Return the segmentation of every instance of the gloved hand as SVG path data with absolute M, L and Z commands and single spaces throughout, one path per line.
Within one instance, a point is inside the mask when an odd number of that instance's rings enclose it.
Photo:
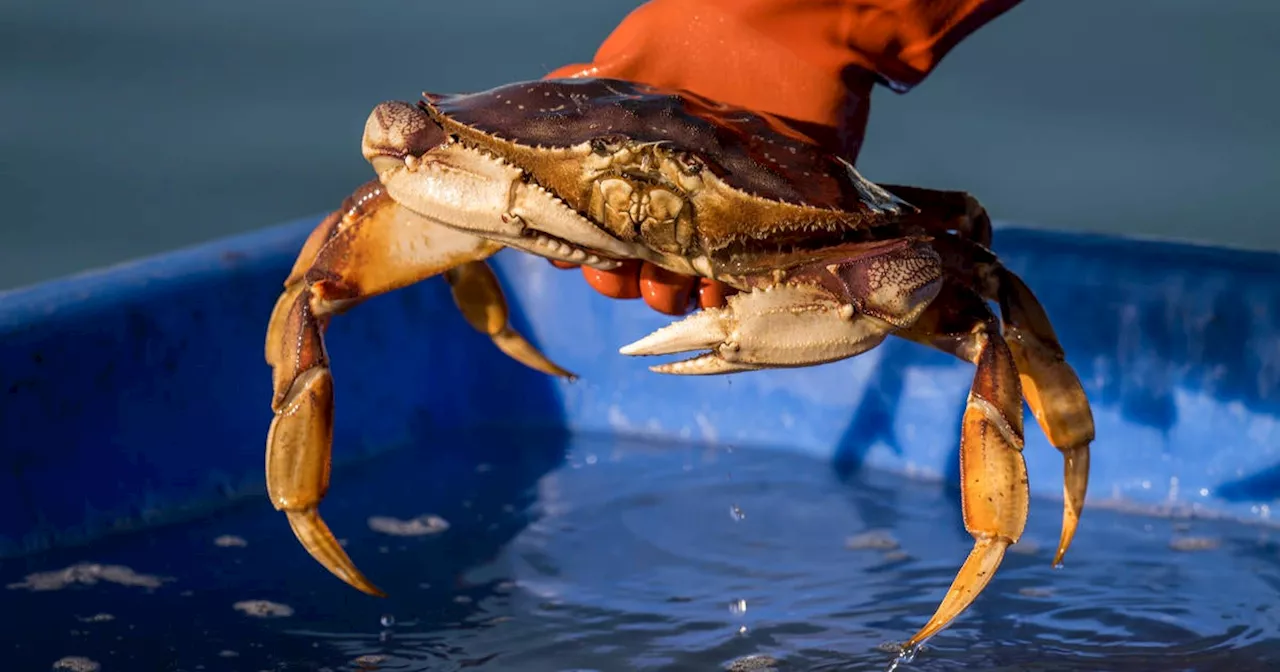
M 1020 2 L 1012 0 L 651 0 L 629 14 L 600 47 L 590 64 L 569 64 L 550 73 L 547 78 L 600 77 L 624 79 L 661 87 L 688 90 L 722 102 L 776 115 L 825 146 L 855 163 L 865 134 L 872 88 L 878 81 L 903 94 L 924 80 L 958 42 Z M 643 298 L 654 310 L 675 315 L 687 313 L 695 290 L 701 295 L 700 305 L 719 305 L 729 288 L 715 281 L 681 276 L 644 263 L 631 262 L 611 272 L 582 268 L 589 285 L 611 298 Z

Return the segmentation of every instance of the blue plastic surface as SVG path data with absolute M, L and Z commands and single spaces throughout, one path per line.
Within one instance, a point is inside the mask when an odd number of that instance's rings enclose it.
M 83 542 L 117 530 L 198 515 L 244 496 L 261 496 L 264 436 L 269 422 L 270 373 L 262 357 L 265 323 L 294 257 L 317 217 L 260 232 L 0 295 L 0 557 Z M 894 340 L 858 358 L 820 367 L 705 378 L 666 377 L 647 371 L 652 359 L 619 356 L 617 348 L 670 321 L 639 303 L 607 300 L 588 288 L 577 273 L 556 270 L 542 259 L 507 251 L 496 258 L 518 327 L 554 359 L 582 376 L 572 384 L 554 380 L 511 362 L 462 321 L 443 282 L 436 279 L 368 302 L 334 321 L 327 338 L 337 384 L 336 461 L 331 497 L 342 490 L 345 463 L 465 426 L 543 427 L 799 450 L 826 459 L 845 474 L 867 466 L 955 480 L 959 420 L 973 367 L 918 345 Z M 1267 521 L 1280 495 L 1280 255 L 999 227 L 994 247 L 1042 299 L 1092 401 L 1099 435 L 1094 446 L 1090 504 Z M 1061 460 L 1028 416 L 1026 456 L 1035 494 L 1061 497 Z M 510 459 L 519 459 L 520 442 L 512 441 Z

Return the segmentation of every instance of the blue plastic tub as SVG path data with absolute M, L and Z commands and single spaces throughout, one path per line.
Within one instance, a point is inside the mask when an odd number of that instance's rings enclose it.
M 374 582 L 391 592 L 394 608 L 344 587 L 308 558 L 263 497 L 263 448 L 270 415 L 270 375 L 262 354 L 266 319 L 303 239 L 318 220 L 313 218 L 247 235 L 0 295 L 0 584 L 0 613 L 13 622 L 12 669 L 44 669 L 81 648 L 108 669 L 321 669 L 340 669 L 358 655 L 380 656 L 385 669 L 453 669 L 472 659 L 466 646 L 414 659 L 404 636 L 389 654 L 386 630 L 405 627 L 430 640 L 431 623 L 466 622 L 465 588 L 450 578 L 490 561 L 555 507 L 546 476 L 605 463 L 610 452 L 645 452 L 624 475 L 639 487 L 679 477 L 718 454 L 724 479 L 733 478 L 736 454 L 741 474 L 813 469 L 848 487 L 853 507 L 873 487 L 887 506 L 916 506 L 908 490 L 922 487 L 923 520 L 881 523 L 935 575 L 925 589 L 901 591 L 880 601 L 892 616 L 878 632 L 904 638 L 927 618 L 968 545 L 950 489 L 956 480 L 957 430 L 973 368 L 923 347 L 896 340 L 853 360 L 815 368 L 704 378 L 667 377 L 648 372 L 651 359 L 623 357 L 616 349 L 670 321 L 635 302 L 609 301 L 543 260 L 506 251 L 496 261 L 520 331 L 581 379 L 562 383 L 512 363 L 464 323 L 440 280 L 369 301 L 333 322 L 327 338 L 336 380 L 335 474 L 322 511 Z M 1267 570 L 1274 572 L 1280 553 L 1266 541 L 1280 497 L 1280 255 L 999 227 L 994 247 L 1041 298 L 1093 404 L 1097 425 L 1089 503 L 1066 570 L 1037 578 L 1046 585 L 1107 554 L 1105 528 L 1124 526 L 1233 524 L 1232 540 L 1257 534 Z M 999 596 L 1011 590 L 1000 574 L 969 615 L 935 641 L 934 663 L 980 648 L 989 666 L 1000 657 L 980 642 L 1011 641 L 998 618 L 1015 619 L 1026 606 Z M 1028 417 L 1026 456 L 1034 495 L 1033 526 L 1050 546 L 1056 538 L 1062 461 Z M 702 641 L 686 625 L 651 658 L 632 652 L 603 669 L 686 669 L 667 654 L 684 646 L 727 660 L 768 651 L 781 667 L 799 646 L 778 633 L 730 651 Z M 375 512 L 411 519 L 432 506 L 452 527 L 430 538 L 379 536 L 364 523 Z M 755 521 L 751 506 L 709 495 L 716 523 L 689 509 L 647 519 L 671 530 Z M 1275 614 L 1262 609 L 1243 636 L 1241 670 L 1276 655 Z M 311 620 L 239 620 L 254 589 Z M 835 635 L 808 664 L 891 656 Z M 601 576 L 583 568 L 563 580 L 580 588 L 596 577 L 594 608 L 620 608 Z M 1019 655 L 1073 661 L 1070 640 L 1022 644 Z M 847 515 L 829 501 L 756 534 Z M 709 638 L 747 636 L 720 632 L 747 616 L 717 603 Z M 747 610 L 757 631 L 799 609 L 774 596 L 772 613 Z M 60 570 L 72 593 L 35 590 L 28 575 Z M 853 568 L 826 577 L 852 600 L 866 600 Z M 111 590 L 99 623 L 76 599 Z M 1095 657 L 1078 669 L 1108 669 L 1105 642 L 1078 646 Z M 1250 589 L 1253 598 L 1277 602 L 1279 581 Z M 586 669 L 527 660 L 508 669 Z M 1145 560 L 1162 565 L 1174 551 L 1160 543 Z M 864 511 L 861 522 L 833 532 L 842 541 L 875 516 Z M 441 590 L 406 607 L 395 595 Z M 784 497 L 798 503 L 821 487 L 808 484 Z M 761 567 L 784 560 L 743 547 Z M 474 528 L 460 521 L 484 509 L 488 523 Z M 655 596 L 629 604 L 637 610 L 661 609 Z M 104 558 L 131 558 L 128 571 L 103 565 Z M 92 631 L 109 625 L 121 632 L 99 641 Z M 855 610 L 831 621 L 876 620 Z M 700 533 L 688 532 L 680 543 L 698 545 Z M 325 622 L 350 637 L 324 635 Z M 236 534 L 214 544 L 222 525 Z M 605 658 L 621 644 L 596 646 Z

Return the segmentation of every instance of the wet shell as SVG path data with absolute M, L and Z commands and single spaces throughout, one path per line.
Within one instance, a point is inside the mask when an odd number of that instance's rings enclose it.
M 440 121 L 468 127 L 490 139 L 548 151 L 565 150 L 603 137 L 638 143 L 663 143 L 673 150 L 693 154 L 730 187 L 760 198 L 819 209 L 863 213 L 902 203 L 852 170 L 851 166 L 821 148 L 809 138 L 769 115 L 718 103 L 688 92 L 676 92 L 621 80 L 603 79 L 562 79 L 515 83 L 471 94 L 424 94 L 427 110 Z

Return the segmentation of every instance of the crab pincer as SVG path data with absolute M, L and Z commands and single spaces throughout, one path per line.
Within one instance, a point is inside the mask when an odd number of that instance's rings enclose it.
M 624 355 L 661 355 L 692 351 L 709 351 L 693 358 L 651 367 L 654 372 L 684 375 L 708 375 L 760 369 L 810 366 L 848 358 L 877 346 L 897 328 L 911 324 L 937 294 L 943 277 L 938 255 L 926 240 L 909 238 L 841 246 L 823 253 L 823 258 L 778 273 L 784 278 L 776 282 L 773 275 L 747 291 L 728 297 L 724 307 L 704 309 L 621 349 Z

